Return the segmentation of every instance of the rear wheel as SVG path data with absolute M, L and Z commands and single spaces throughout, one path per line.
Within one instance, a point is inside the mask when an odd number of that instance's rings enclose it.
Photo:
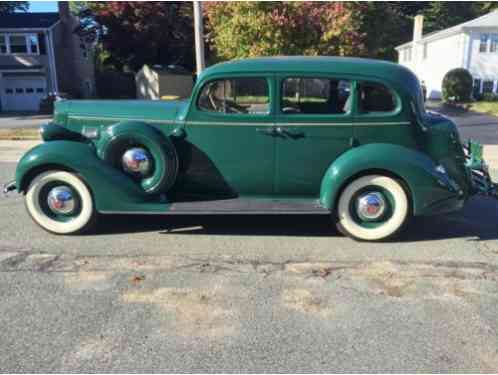
M 75 234 L 84 232 L 90 230 L 94 225 L 96 221 L 96 212 L 91 193 L 83 181 L 73 173 L 62 171 L 47 171 L 40 174 L 33 179 L 29 186 L 25 197 L 25 201 L 28 212 L 35 222 L 44 229 L 52 233 L 59 234 Z
M 342 191 L 337 206 L 338 230 L 354 239 L 375 241 L 387 239 L 397 234 L 407 222 L 410 213 L 408 195 L 402 185 L 393 178 L 381 175 L 367 175 L 354 180 Z

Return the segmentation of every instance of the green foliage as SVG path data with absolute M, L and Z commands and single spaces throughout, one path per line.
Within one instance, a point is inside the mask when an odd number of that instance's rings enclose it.
M 481 100 L 485 101 L 492 102 L 498 101 L 498 97 L 495 93 L 491 93 L 487 92 L 489 93 L 483 93 L 481 99 Z
M 82 23 L 77 33 L 84 36 L 93 34 L 98 37 L 101 50 L 101 65 L 107 68 L 113 68 L 119 71 L 137 71 L 145 64 L 153 65 L 158 64 L 168 65 L 173 64 L 182 65 L 191 69 L 193 65 L 193 35 L 192 4 L 187 2 L 118 2 L 110 1 L 108 2 L 80 2 L 73 6 L 73 10 L 78 12 Z
M 471 97 L 472 92 L 473 80 L 471 75 L 469 71 L 465 69 L 461 68 L 457 68 L 451 70 L 447 73 L 443 79 L 442 88 L 442 97 L 445 102 L 462 102 L 469 101 Z
M 362 33 L 360 29 L 362 13 L 358 11 L 365 5 L 353 3 L 344 3 L 326 2 L 322 3 L 308 2 L 252 2 L 220 2 L 204 3 L 207 24 L 210 37 L 209 41 L 218 58 L 222 60 L 258 56 L 291 55 L 337 55 L 342 56 L 365 55 L 366 51 Z
M 3 14 L 12 13 L 16 11 L 27 11 L 29 7 L 29 2 L 27 1 L 0 1 L 0 15 Z

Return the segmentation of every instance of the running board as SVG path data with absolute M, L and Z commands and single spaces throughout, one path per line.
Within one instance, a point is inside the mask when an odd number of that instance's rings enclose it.
M 113 211 L 101 211 L 102 214 L 137 214 L 182 215 L 231 215 L 235 214 L 246 215 L 289 214 L 303 215 L 310 214 L 330 214 L 329 210 L 321 206 L 317 200 L 308 200 L 270 199 L 259 199 L 236 198 L 232 199 L 215 200 L 207 201 L 179 202 L 168 204 L 163 211 Z

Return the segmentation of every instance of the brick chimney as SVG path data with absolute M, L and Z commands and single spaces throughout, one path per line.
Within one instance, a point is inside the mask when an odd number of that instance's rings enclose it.
M 71 15 L 70 16 L 69 2 L 67 1 L 58 1 L 58 10 L 60 18 L 60 19 L 63 23 L 67 23 L 70 19 Z
M 423 31 L 423 26 L 424 16 L 422 15 L 418 15 L 414 17 L 413 37 L 413 42 L 416 42 L 422 39 Z

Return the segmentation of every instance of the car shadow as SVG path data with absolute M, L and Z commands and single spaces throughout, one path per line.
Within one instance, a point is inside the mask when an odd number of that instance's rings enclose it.
M 163 235 L 204 235 L 261 236 L 330 237 L 343 236 L 337 232 L 328 215 L 213 215 L 209 216 L 191 215 L 186 216 L 150 215 L 106 215 L 105 220 L 101 220 L 98 231 L 99 235 L 112 234 L 148 232 L 158 232 Z M 470 199 L 463 211 L 451 214 L 438 216 L 413 218 L 403 233 L 393 241 L 402 242 L 414 242 L 460 238 L 467 238 L 472 241 L 498 239 L 498 201 L 487 197 L 475 197 Z

